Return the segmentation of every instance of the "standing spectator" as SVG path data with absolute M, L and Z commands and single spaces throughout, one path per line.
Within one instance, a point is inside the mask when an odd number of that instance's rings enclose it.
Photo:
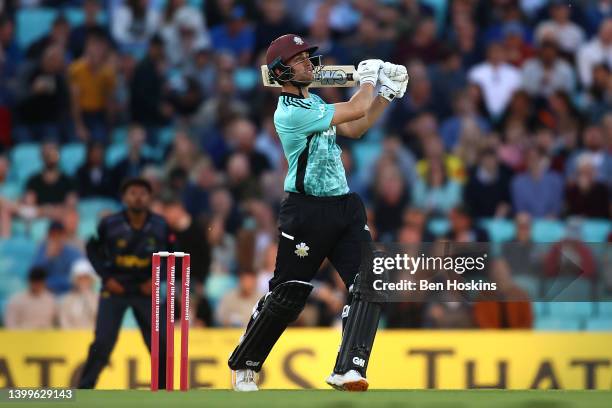
M 538 57 L 528 60 L 523 67 L 522 72 L 522 77 L 523 87 L 531 96 L 540 97 L 547 97 L 557 90 L 562 90 L 569 94 L 573 93 L 575 86 L 575 80 L 572 68 L 567 62 L 558 56 L 556 43 L 547 39 L 541 44 Z
M 612 16 L 602 22 L 597 36 L 587 43 L 580 47 L 576 56 L 576 63 L 580 79 L 583 87 L 590 87 L 593 80 L 592 74 L 594 65 L 604 63 L 612 67 Z
M 101 9 L 100 4 L 100 0 L 84 0 L 82 8 L 84 16 L 84 20 L 82 24 L 73 28 L 70 33 L 68 45 L 72 58 L 76 59 L 81 57 L 85 47 L 85 43 L 90 34 L 95 34 L 105 37 L 108 42 L 112 43 L 111 35 L 107 28 L 104 25 L 100 24 L 100 13 Z
M 27 59 L 31 61 L 38 61 L 46 49 L 51 45 L 55 45 L 65 53 L 67 49 L 70 30 L 69 21 L 61 14 L 54 19 L 50 32 L 36 41 L 27 48 L 26 55 Z
M 26 182 L 26 192 L 23 200 L 26 205 L 73 205 L 76 201 L 76 196 L 72 180 L 62 172 L 59 167 L 60 155 L 58 147 L 55 142 L 47 141 L 42 144 L 41 149 L 41 153 L 44 165 L 43 169 L 40 173 L 33 176 Z
M 116 188 L 112 183 L 110 172 L 105 164 L 105 149 L 102 143 L 93 141 L 88 144 L 86 154 L 85 161 L 81 167 L 77 170 L 76 179 L 77 191 L 80 198 L 99 197 L 114 197 L 116 194 Z
M 548 158 L 544 156 L 540 150 L 532 147 L 528 151 L 526 155 L 527 159 L 527 170 L 524 172 L 515 176 L 511 183 L 511 192 L 514 209 L 517 212 L 525 212 L 535 218 L 547 217 L 550 218 L 555 218 L 559 217 L 562 205 L 563 187 L 563 182 L 561 177 L 556 173 L 548 170 L 549 162 Z
M 573 55 L 583 43 L 585 39 L 585 31 L 578 25 L 571 21 L 571 4 L 564 0 L 552 0 L 549 8 L 550 16 L 550 20 L 544 21 L 537 26 L 535 34 L 537 41 L 541 43 L 552 38 L 557 41 L 562 52 L 568 55 Z
M 257 290 L 257 281 L 256 274 L 250 270 L 240 273 L 238 287 L 226 293 L 221 299 L 216 311 L 216 319 L 219 325 L 226 327 L 245 327 L 251 317 L 253 307 L 254 307 L 263 294 Z
M 20 87 L 24 92 L 18 107 L 19 121 L 22 126 L 15 131 L 16 142 L 38 141 L 52 138 L 57 140 L 65 135 L 70 103 L 68 86 L 64 73 L 64 51 L 59 45 L 51 45 L 44 51 L 40 63 L 25 77 L 25 83 Z
M 464 203 L 472 210 L 472 214 L 477 218 L 494 217 L 507 217 L 511 212 L 510 183 L 512 172 L 509 168 L 500 163 L 494 149 L 486 148 L 480 152 L 477 166 L 470 170 L 468 181 L 465 187 L 464 194 Z
M 596 218 L 610 218 L 611 198 L 608 189 L 604 183 L 596 181 L 596 174 L 593 157 L 590 153 L 583 153 L 576 160 L 577 173 L 575 178 L 569 182 L 565 191 L 565 195 L 567 206 L 566 211 L 568 215 L 572 215 Z
M 9 299 L 6 309 L 4 319 L 4 324 L 8 330 L 23 329 L 51 329 L 55 324 L 57 317 L 57 305 L 54 297 L 47 289 L 45 282 L 46 276 L 46 272 L 43 268 L 37 267 L 33 267 L 30 271 L 28 278 L 28 284 L 29 288 L 25 291 L 14 295 Z
M 83 56 L 69 66 L 69 76 L 72 99 L 72 115 L 75 125 L 76 135 L 85 142 L 91 139 L 99 141 L 106 141 L 112 108 L 112 98 L 117 78 L 115 70 L 108 62 L 108 44 L 105 37 L 96 33 L 91 33 L 87 39 Z
M 137 55 L 143 52 L 149 39 L 156 33 L 159 28 L 161 19 L 161 15 L 156 2 L 151 0 L 120 0 L 112 3 L 110 14 L 111 30 L 113 37 L 120 47 L 122 51 L 133 53 Z
M 500 43 L 493 42 L 488 46 L 487 53 L 487 60 L 475 66 L 468 72 L 469 81 L 479 86 L 483 94 L 486 107 L 490 115 L 495 118 L 502 114 L 509 102 L 514 92 L 520 88 L 521 84 L 521 78 L 520 71 L 506 62 L 505 52 Z
M 71 291 L 62 298 L 59 307 L 59 321 L 61 329 L 94 329 L 98 305 L 98 297 L 94 290 L 94 286 L 97 279 L 95 272 L 88 260 L 84 259 L 75 261 L 71 269 L 70 275 L 72 286 Z
M 46 280 L 48 288 L 56 295 L 61 295 L 69 291 L 71 287 L 70 277 L 69 275 L 74 262 L 83 257 L 83 254 L 76 248 L 66 243 L 66 231 L 64 225 L 58 221 L 52 221 L 49 227 L 46 241 L 41 244 L 34 259 L 34 265 L 43 267 L 48 272 L 48 276 Z
M 214 49 L 231 53 L 237 60 L 239 65 L 245 66 L 251 62 L 252 55 L 255 38 L 253 29 L 246 19 L 245 10 L 244 6 L 235 6 L 232 10 L 230 18 L 226 23 L 216 26 L 211 29 L 211 38 Z
M 172 113 L 172 108 L 165 100 L 165 68 L 164 45 L 163 41 L 159 36 L 155 36 L 150 40 L 148 51 L 146 55 L 137 65 L 133 76 L 129 84 L 130 90 L 130 110 L 132 119 L 149 129 L 158 127 L 164 125 L 170 117 Z

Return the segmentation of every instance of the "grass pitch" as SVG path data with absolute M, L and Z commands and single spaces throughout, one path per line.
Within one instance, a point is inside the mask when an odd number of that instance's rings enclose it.
M 64 402 L 22 402 L 15 404 L 6 404 L 6 400 L 0 402 L 0 406 L 31 407 L 39 407 L 44 406 L 74 408 L 80 407 L 129 408 L 144 408 L 167 407 L 185 408 L 189 407 L 206 408 L 210 407 L 253 408 L 350 408 L 354 407 L 373 408 L 379 407 L 406 408 L 573 408 L 608 408 L 612 406 L 612 391 L 559 391 L 537 390 L 530 391 L 484 390 L 451 391 L 441 390 L 374 390 L 363 393 L 350 393 L 334 391 L 312 390 L 297 391 L 289 390 L 266 390 L 253 393 L 239 393 L 222 390 L 195 390 L 187 392 L 174 392 L 126 391 L 76 390 L 76 401 Z

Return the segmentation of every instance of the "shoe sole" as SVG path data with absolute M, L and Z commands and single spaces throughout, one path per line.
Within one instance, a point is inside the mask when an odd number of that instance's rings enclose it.
M 342 385 L 342 389 L 346 391 L 353 392 L 362 392 L 367 391 L 369 385 L 367 381 L 365 379 L 361 379 L 361 380 L 346 383 Z

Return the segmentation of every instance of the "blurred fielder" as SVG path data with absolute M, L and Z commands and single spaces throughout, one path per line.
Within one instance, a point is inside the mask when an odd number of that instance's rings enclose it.
M 408 80 L 405 67 L 373 59 L 361 61 L 358 66 L 360 88 L 348 102 L 327 105 L 319 96 L 309 93 L 308 86 L 313 82 L 315 71 L 321 67 L 320 55 L 312 55 L 317 48 L 309 45 L 301 36 L 287 34 L 273 41 L 267 50 L 266 62 L 275 80 L 283 86 L 273 120 L 289 165 L 283 189 L 290 194 L 282 201 L 279 218 L 279 244 L 274 275 L 269 284 L 269 292 L 256 304 L 245 333 L 227 362 L 232 371 L 232 387 L 238 391 L 257 391 L 256 376 L 275 343 L 289 324 L 299 316 L 313 287 L 310 282 L 326 257 L 331 261 L 349 290 L 348 304 L 343 308 L 343 330 L 342 341 L 333 372 L 327 379 L 327 383 L 338 390 L 367 391 L 366 371 L 380 315 L 380 304 L 367 302 L 354 283 L 358 273 L 363 243 L 371 242 L 364 205 L 358 195 L 349 191 L 341 158 L 341 149 L 336 143 L 336 133 L 349 138 L 359 138 L 373 125 L 394 98 L 403 96 Z M 374 97 L 376 82 L 381 84 L 378 96 Z

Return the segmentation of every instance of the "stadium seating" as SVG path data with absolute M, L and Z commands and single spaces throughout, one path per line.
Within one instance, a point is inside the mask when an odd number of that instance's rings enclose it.
M 73 143 L 62 146 L 60 153 L 60 167 L 66 174 L 70 176 L 74 176 L 78 169 L 84 162 L 86 158 L 86 148 L 84 144 L 80 143 Z
M 227 291 L 237 286 L 237 281 L 236 277 L 229 275 L 224 275 L 214 274 L 209 276 L 207 280 L 205 285 L 206 289 L 206 295 L 212 307 L 215 308 L 222 297 Z
M 18 200 L 21 196 L 23 191 L 21 185 L 17 182 L 9 180 L 0 187 L 0 196 L 7 199 L 12 200 Z
M 16 18 L 16 40 L 19 47 L 25 49 L 33 42 L 37 40 L 44 35 L 48 33 L 57 14 L 56 10 L 45 8 L 22 8 L 17 11 Z
M 537 299 L 539 292 L 540 280 L 536 277 L 528 275 L 520 274 L 513 277 L 516 284 L 526 291 L 528 294 L 530 299 Z
M 581 330 L 581 323 L 578 319 L 564 318 L 541 318 L 535 320 L 535 327 L 537 330 L 552 331 L 564 331 Z
M 594 304 L 590 302 L 552 302 L 549 304 L 550 316 L 552 318 L 557 318 L 561 319 L 566 318 L 576 318 L 583 319 L 592 317 L 594 313 Z
M 541 294 L 546 300 L 555 301 L 553 300 L 562 301 L 582 301 L 591 299 L 593 294 L 595 293 L 592 283 L 589 279 L 572 277 L 557 277 L 555 278 L 548 278 L 543 281 L 541 288 L 542 289 Z
M 443 235 L 447 233 L 450 229 L 450 224 L 447 218 L 434 218 L 429 221 L 427 228 L 434 236 L 438 237 Z
M 83 199 L 79 202 L 78 207 L 78 211 L 80 216 L 81 222 L 88 219 L 92 219 L 97 220 L 101 212 L 106 211 L 116 211 L 120 209 L 120 204 L 116 201 L 112 199 L 106 198 L 90 198 L 86 199 Z
M 612 331 L 612 319 L 607 319 L 597 318 L 595 319 L 591 319 L 586 322 L 586 330 L 597 331 Z
M 515 226 L 513 222 L 509 220 L 503 219 L 485 219 L 481 221 L 481 225 L 487 232 L 491 241 L 492 242 L 496 243 L 509 241 L 513 239 L 516 233 Z
M 584 219 L 582 222 L 582 237 L 585 242 L 589 242 L 600 243 L 606 242 L 607 236 L 612 230 L 612 223 L 610 220 L 602 219 Z
M 541 219 L 533 221 L 532 232 L 533 241 L 537 243 L 549 243 L 556 242 L 563 238 L 565 231 L 565 227 L 563 223 L 559 221 L 551 220 L 547 220 Z
M 34 175 L 42 169 L 43 165 L 42 158 L 40 152 L 40 147 L 38 144 L 30 143 L 24 143 L 16 146 L 12 149 L 10 154 L 11 166 L 11 178 L 21 185 L 25 184 L 30 176 Z

